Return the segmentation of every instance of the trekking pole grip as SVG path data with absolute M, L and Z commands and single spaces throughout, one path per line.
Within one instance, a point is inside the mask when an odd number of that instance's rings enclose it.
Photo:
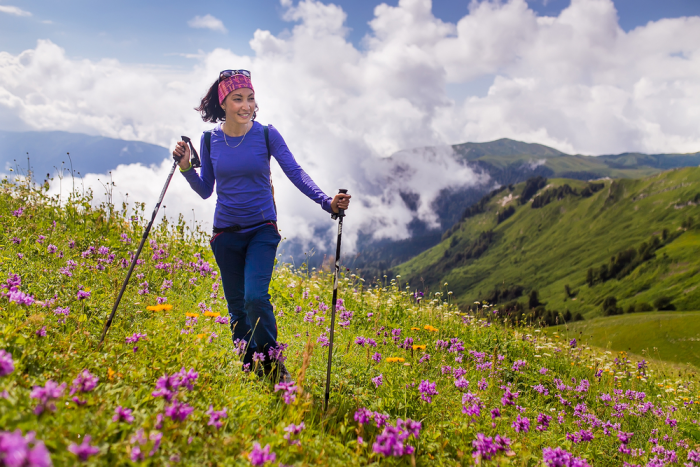
M 338 213 L 334 213 L 331 215 L 332 219 L 336 220 L 334 219 L 345 217 L 344 210 L 339 208 L 339 212 Z M 348 190 L 346 189 L 339 189 L 339 194 L 347 194 Z

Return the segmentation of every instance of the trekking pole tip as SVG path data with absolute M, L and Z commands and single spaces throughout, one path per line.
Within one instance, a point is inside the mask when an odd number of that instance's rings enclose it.
M 342 194 L 347 194 L 348 190 L 346 189 L 339 189 L 339 193 Z

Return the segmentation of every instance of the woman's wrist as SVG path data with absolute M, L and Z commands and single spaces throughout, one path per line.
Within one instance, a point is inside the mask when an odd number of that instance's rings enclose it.
M 193 168 L 191 162 L 188 161 L 188 167 L 185 169 L 182 168 L 182 166 L 180 166 L 180 171 L 183 173 L 188 171 Z

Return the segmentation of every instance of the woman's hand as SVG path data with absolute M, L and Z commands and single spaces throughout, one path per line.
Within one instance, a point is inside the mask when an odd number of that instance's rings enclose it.
M 340 194 L 336 194 L 331 203 L 331 208 L 333 212 L 337 214 L 339 211 L 339 209 L 347 210 L 350 202 L 351 195 L 338 193 Z
M 184 171 L 190 169 L 190 150 L 188 145 L 183 141 L 178 141 L 174 150 L 172 154 L 174 159 L 178 161 L 179 168 Z

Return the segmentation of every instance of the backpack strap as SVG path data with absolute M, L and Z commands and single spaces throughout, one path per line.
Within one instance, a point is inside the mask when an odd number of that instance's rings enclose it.
M 270 146 L 269 139 L 269 129 L 268 125 L 264 125 L 263 127 L 264 131 L 264 135 L 266 144 L 268 158 L 268 162 L 270 162 L 271 156 Z M 276 203 L 274 193 L 274 187 L 272 182 L 271 173 L 270 174 L 270 185 L 273 198 L 273 205 L 275 210 L 275 214 L 277 212 L 276 207 Z
M 205 140 L 205 146 L 209 154 L 211 154 L 211 138 L 212 130 L 208 130 L 204 132 Z

